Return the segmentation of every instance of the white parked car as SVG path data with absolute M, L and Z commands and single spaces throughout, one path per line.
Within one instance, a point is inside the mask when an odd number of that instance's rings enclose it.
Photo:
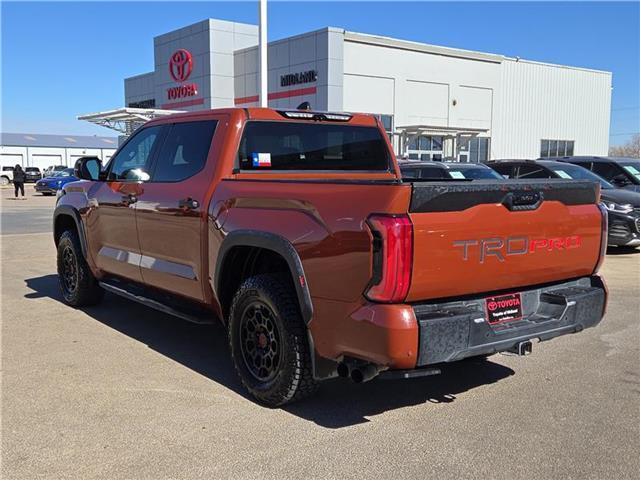
M 0 185 L 7 185 L 13 181 L 14 167 L 10 166 L 3 166 L 0 175 Z

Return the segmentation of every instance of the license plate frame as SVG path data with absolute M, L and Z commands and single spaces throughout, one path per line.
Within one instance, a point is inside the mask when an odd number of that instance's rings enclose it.
M 494 296 L 485 298 L 485 307 L 487 322 L 491 326 L 517 321 L 523 318 L 521 292 L 507 294 Z

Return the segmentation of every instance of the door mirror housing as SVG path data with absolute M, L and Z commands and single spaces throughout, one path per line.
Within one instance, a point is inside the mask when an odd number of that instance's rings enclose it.
M 97 157 L 90 157 L 82 157 L 77 160 L 74 167 L 74 174 L 78 179 L 97 181 L 101 179 L 100 176 L 102 169 L 102 161 Z

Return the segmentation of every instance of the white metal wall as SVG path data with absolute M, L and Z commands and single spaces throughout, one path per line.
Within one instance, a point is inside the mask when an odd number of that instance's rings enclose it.
M 98 157 L 105 162 L 113 155 L 115 149 L 68 148 L 44 147 L 9 146 L 0 146 L 0 166 L 14 166 L 20 163 L 23 167 L 30 166 L 38 167 L 42 170 L 53 165 L 64 165 L 72 167 L 78 158 L 89 155 Z
M 344 110 L 394 115 L 395 126 L 420 125 L 459 128 L 479 128 L 489 130 L 479 135 L 491 137 L 490 158 L 538 158 L 542 139 L 574 141 L 574 154 L 607 155 L 608 147 L 611 89 L 611 73 L 511 59 L 501 56 L 470 53 L 469 59 L 437 52 L 439 47 L 430 47 L 434 52 L 420 51 L 420 44 L 413 49 L 381 44 L 377 37 L 369 44 L 363 36 L 346 32 L 344 45 Z
M 604 155 L 608 153 L 609 139 L 611 88 L 611 73 L 506 59 L 502 65 L 501 85 L 496 103 L 491 146 L 493 158 L 537 158 L 540 154 L 540 139 L 574 140 L 574 155 Z
M 493 95 L 500 82 L 500 63 L 453 57 L 359 42 L 345 41 L 344 50 L 344 110 L 394 115 L 395 127 L 418 124 L 445 127 L 470 128 L 491 128 Z

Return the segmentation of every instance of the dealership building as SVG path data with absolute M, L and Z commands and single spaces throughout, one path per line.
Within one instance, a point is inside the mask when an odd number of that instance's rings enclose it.
M 392 140 L 397 154 L 410 159 L 452 160 L 473 162 L 505 158 L 531 158 L 560 155 L 606 155 L 608 151 L 612 76 L 610 72 L 544 63 L 499 55 L 425 44 L 329 27 L 271 42 L 268 46 L 268 104 L 273 108 L 292 109 L 306 101 L 316 110 L 372 113 L 378 115 Z M 125 108 L 78 117 L 114 129 L 125 135 L 148 119 L 176 111 L 189 111 L 234 106 L 249 107 L 258 105 L 259 79 L 258 27 L 254 25 L 210 19 L 154 37 L 154 71 L 124 79 Z M 77 156 L 89 154 L 108 159 L 117 143 L 113 137 L 48 136 L 32 134 L 3 134 L 0 149 L 3 165 L 21 163 L 26 166 L 72 165 Z
M 533 158 L 557 155 L 606 155 L 608 151 L 612 76 L 610 72 L 544 63 L 499 55 L 424 44 L 330 27 L 271 42 L 268 46 L 268 106 L 283 109 L 296 108 L 302 101 L 309 101 L 314 110 L 365 112 L 380 115 L 398 154 L 415 159 L 452 159 L 470 161 L 504 158 Z M 258 106 L 259 78 L 258 26 L 210 19 L 154 37 L 154 71 L 124 79 L 125 105 L 129 107 L 180 110 L 195 110 L 234 106 Z

